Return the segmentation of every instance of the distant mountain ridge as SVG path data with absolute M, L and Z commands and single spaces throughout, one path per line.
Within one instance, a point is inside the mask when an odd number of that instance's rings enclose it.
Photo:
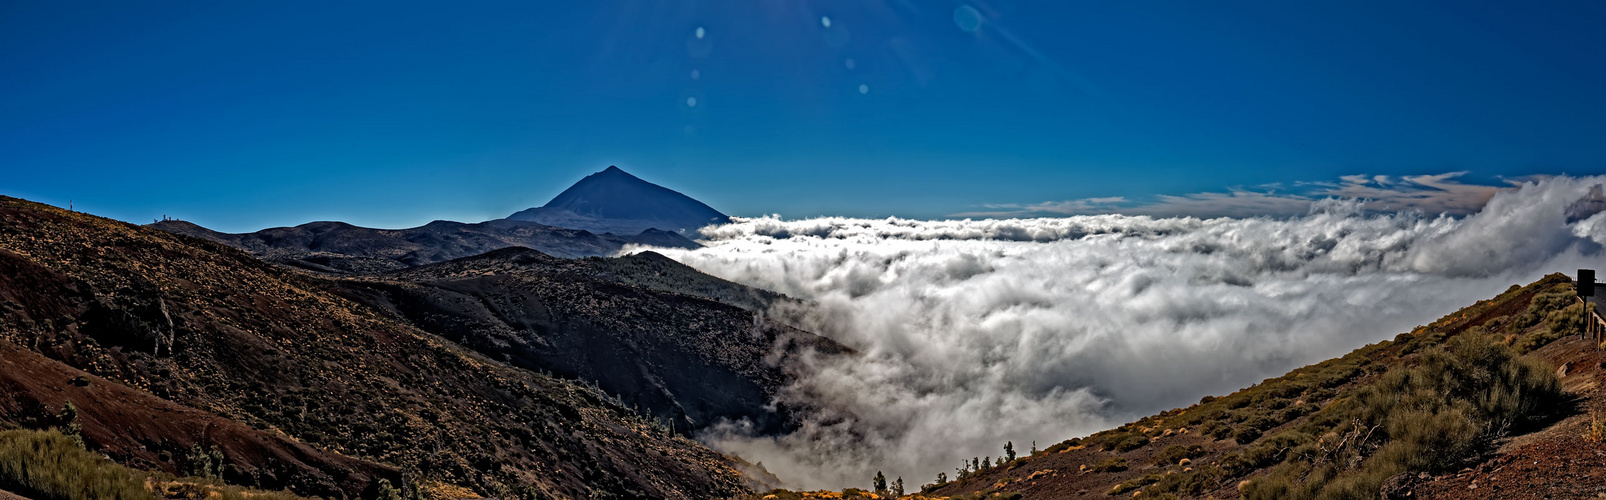
M 363 273 L 380 272 L 436 263 L 511 247 L 524 247 L 565 258 L 610 255 L 631 244 L 676 248 L 697 248 L 698 244 L 675 233 L 649 229 L 630 236 L 600 234 L 524 221 L 496 220 L 478 223 L 435 221 L 420 227 L 394 230 L 366 228 L 340 222 L 314 222 L 292 227 L 271 228 L 251 233 L 234 234 L 217 232 L 188 222 L 168 220 L 151 224 L 153 228 L 219 242 L 248 251 L 267 261 L 324 272 L 341 273 Z
M 506 220 L 529 221 L 555 226 L 585 230 L 597 233 L 636 234 L 649 229 L 654 229 L 688 235 L 707 225 L 728 223 L 731 218 L 705 204 L 678 192 L 637 178 L 614 165 L 605 170 L 589 175 L 555 197 L 544 206 L 523 210 L 510 215 Z
M 530 248 L 555 257 L 570 258 L 614 255 L 629 244 L 665 248 L 696 248 L 700 245 L 688 238 L 704 225 L 728 223 L 729 217 L 698 201 L 667 188 L 640 179 L 613 165 L 576 183 L 542 207 L 520 211 L 507 218 L 475 223 L 436 221 L 418 227 L 402 229 L 367 228 L 336 221 L 317 221 L 290 227 L 269 228 L 249 233 L 223 233 L 180 220 L 162 220 L 149 226 L 164 231 L 206 239 L 242 249 L 268 261 L 322 272 L 337 273 L 376 273 L 448 261 L 510 247 Z

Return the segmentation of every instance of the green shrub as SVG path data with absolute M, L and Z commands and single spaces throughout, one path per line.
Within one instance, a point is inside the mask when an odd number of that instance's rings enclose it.
M 1044 450 L 1044 454 L 1049 454 L 1058 453 L 1070 448 L 1081 445 L 1082 439 L 1080 438 L 1074 438 L 1053 445 Z
M 1181 445 L 1173 445 L 1168 447 L 1157 456 L 1153 462 L 1157 465 L 1166 466 L 1178 464 L 1183 459 L 1190 459 L 1205 455 L 1205 451 L 1201 445 L 1194 445 L 1185 447 Z
M 1244 489 L 1244 498 L 1348 498 L 1375 497 L 1382 480 L 1403 472 L 1453 470 L 1462 459 L 1487 448 L 1508 426 L 1529 421 L 1559 402 L 1562 394 L 1552 371 L 1536 362 L 1519 358 L 1512 349 L 1484 337 L 1460 334 L 1445 345 L 1425 351 L 1416 368 L 1392 370 L 1371 383 L 1353 390 L 1343 401 L 1319 412 L 1296 433 L 1284 433 L 1245 449 L 1241 454 L 1221 461 L 1230 472 L 1240 473 L 1286 459 L 1271 476 L 1254 480 Z M 1313 435 L 1338 436 L 1326 449 L 1309 446 Z M 1353 469 L 1333 464 L 1359 464 Z
M 1110 495 L 1116 495 L 1129 492 L 1140 488 L 1144 486 L 1158 482 L 1164 477 L 1164 474 L 1149 474 L 1123 482 L 1113 487 L 1107 494 Z
M 1240 444 L 1247 444 L 1253 442 L 1261 437 L 1262 431 L 1252 426 L 1245 425 L 1237 428 L 1233 431 L 1232 435 L 1235 441 Z
M 1112 432 L 1102 438 L 1100 446 L 1101 450 L 1108 451 L 1119 451 L 1124 452 L 1140 448 L 1149 443 L 1149 438 L 1142 433 L 1130 432 Z
M 1119 472 L 1128 469 L 1128 463 L 1126 459 L 1122 457 L 1113 457 L 1100 462 L 1088 469 L 1093 472 Z
M 1585 304 L 1576 302 L 1566 307 L 1551 311 L 1545 315 L 1546 328 L 1524 335 L 1512 345 L 1518 353 L 1526 353 L 1543 346 L 1553 341 L 1569 335 L 1578 335 L 1586 326 L 1587 317 Z
M 1144 489 L 1144 498 L 1173 498 L 1177 495 L 1188 497 L 1199 497 L 1220 487 L 1221 483 L 1228 477 L 1224 470 L 1215 466 L 1202 466 L 1190 472 L 1164 475 L 1159 481 Z

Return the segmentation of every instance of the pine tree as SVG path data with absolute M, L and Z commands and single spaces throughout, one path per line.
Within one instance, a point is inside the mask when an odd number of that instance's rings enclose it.
M 905 495 L 904 483 L 900 475 L 893 484 L 892 492 L 895 497 L 901 497 Z
M 1031 446 L 1030 455 L 1033 456 L 1037 455 L 1039 451 L 1038 450 L 1035 440 L 1033 440 Z
M 878 471 L 873 481 L 874 492 L 878 494 L 885 494 L 888 489 L 887 481 L 881 471 Z
M 982 470 L 990 470 L 992 467 L 992 460 L 990 456 L 984 458 L 980 468 Z
M 1013 462 L 1016 458 L 1016 453 L 1013 447 L 1012 441 L 1007 441 L 1005 447 L 1004 446 L 1005 454 L 1007 458 L 1006 462 Z
M 947 484 L 948 480 L 946 473 L 942 472 L 938 472 L 936 480 L 935 485 L 939 487 Z

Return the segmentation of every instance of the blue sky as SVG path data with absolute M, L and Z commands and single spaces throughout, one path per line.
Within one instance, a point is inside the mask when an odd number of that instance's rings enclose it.
M 412 226 L 435 219 L 484 220 L 541 204 L 579 178 L 611 164 L 696 197 L 729 214 L 939 217 L 1116 196 L 1138 204 L 1197 193 L 1290 189 L 1305 182 L 1341 183 L 1343 175 L 1402 176 L 1467 172 L 1456 181 L 1484 185 L 1529 175 L 1606 172 L 1606 4 L 1599 2 L 1273 2 L 882 1 L 460 2 L 22 2 L 0 1 L 0 192 L 138 222 L 167 214 L 231 232 L 331 218 L 380 227 Z

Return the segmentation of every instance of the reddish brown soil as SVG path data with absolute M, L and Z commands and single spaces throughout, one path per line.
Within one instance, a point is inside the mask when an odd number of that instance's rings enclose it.
M 374 496 L 378 486 L 323 492 L 321 473 L 341 484 L 384 471 L 373 462 L 402 468 L 410 486 L 445 482 L 485 496 L 660 498 L 728 497 L 751 490 L 731 459 L 658 427 L 598 390 L 500 364 L 326 291 L 325 284 L 271 265 L 224 245 L 0 196 L 0 339 L 10 343 L 1 354 L 0 427 L 48 427 L 66 399 L 75 402 L 92 450 L 108 449 L 130 463 L 172 470 L 189 455 L 188 444 L 219 445 L 228 463 L 222 478 L 236 484 L 330 497 Z M 277 461 L 336 465 L 277 483 L 245 472 L 300 470 Z M 340 457 L 360 457 L 364 462 L 342 463 Z
M 1595 346 L 1593 341 L 1570 337 L 1552 343 L 1529 354 L 1559 366 L 1569 364 L 1568 373 L 1561 379 L 1565 390 L 1579 397 L 1577 412 L 1540 430 L 1510 438 L 1493 454 L 1479 464 L 1453 474 L 1413 478 L 1410 498 L 1479 499 L 1546 499 L 1597 498 L 1606 492 L 1606 444 L 1587 439 L 1593 420 L 1597 418 L 1606 426 L 1606 394 L 1602 391 L 1601 382 L 1606 376 L 1600 365 L 1606 361 L 1606 353 Z
M 261 484 L 284 485 L 294 480 L 306 491 L 337 497 L 360 492 L 381 477 L 400 485 L 401 473 L 394 468 L 319 450 L 287 438 L 171 402 L 73 368 L 0 339 L 0 420 L 23 421 L 43 421 L 52 418 L 70 399 L 77 409 L 83 436 L 93 449 L 123 463 L 176 473 L 193 445 L 204 442 L 218 445 L 227 460 L 244 473 L 261 478 Z

